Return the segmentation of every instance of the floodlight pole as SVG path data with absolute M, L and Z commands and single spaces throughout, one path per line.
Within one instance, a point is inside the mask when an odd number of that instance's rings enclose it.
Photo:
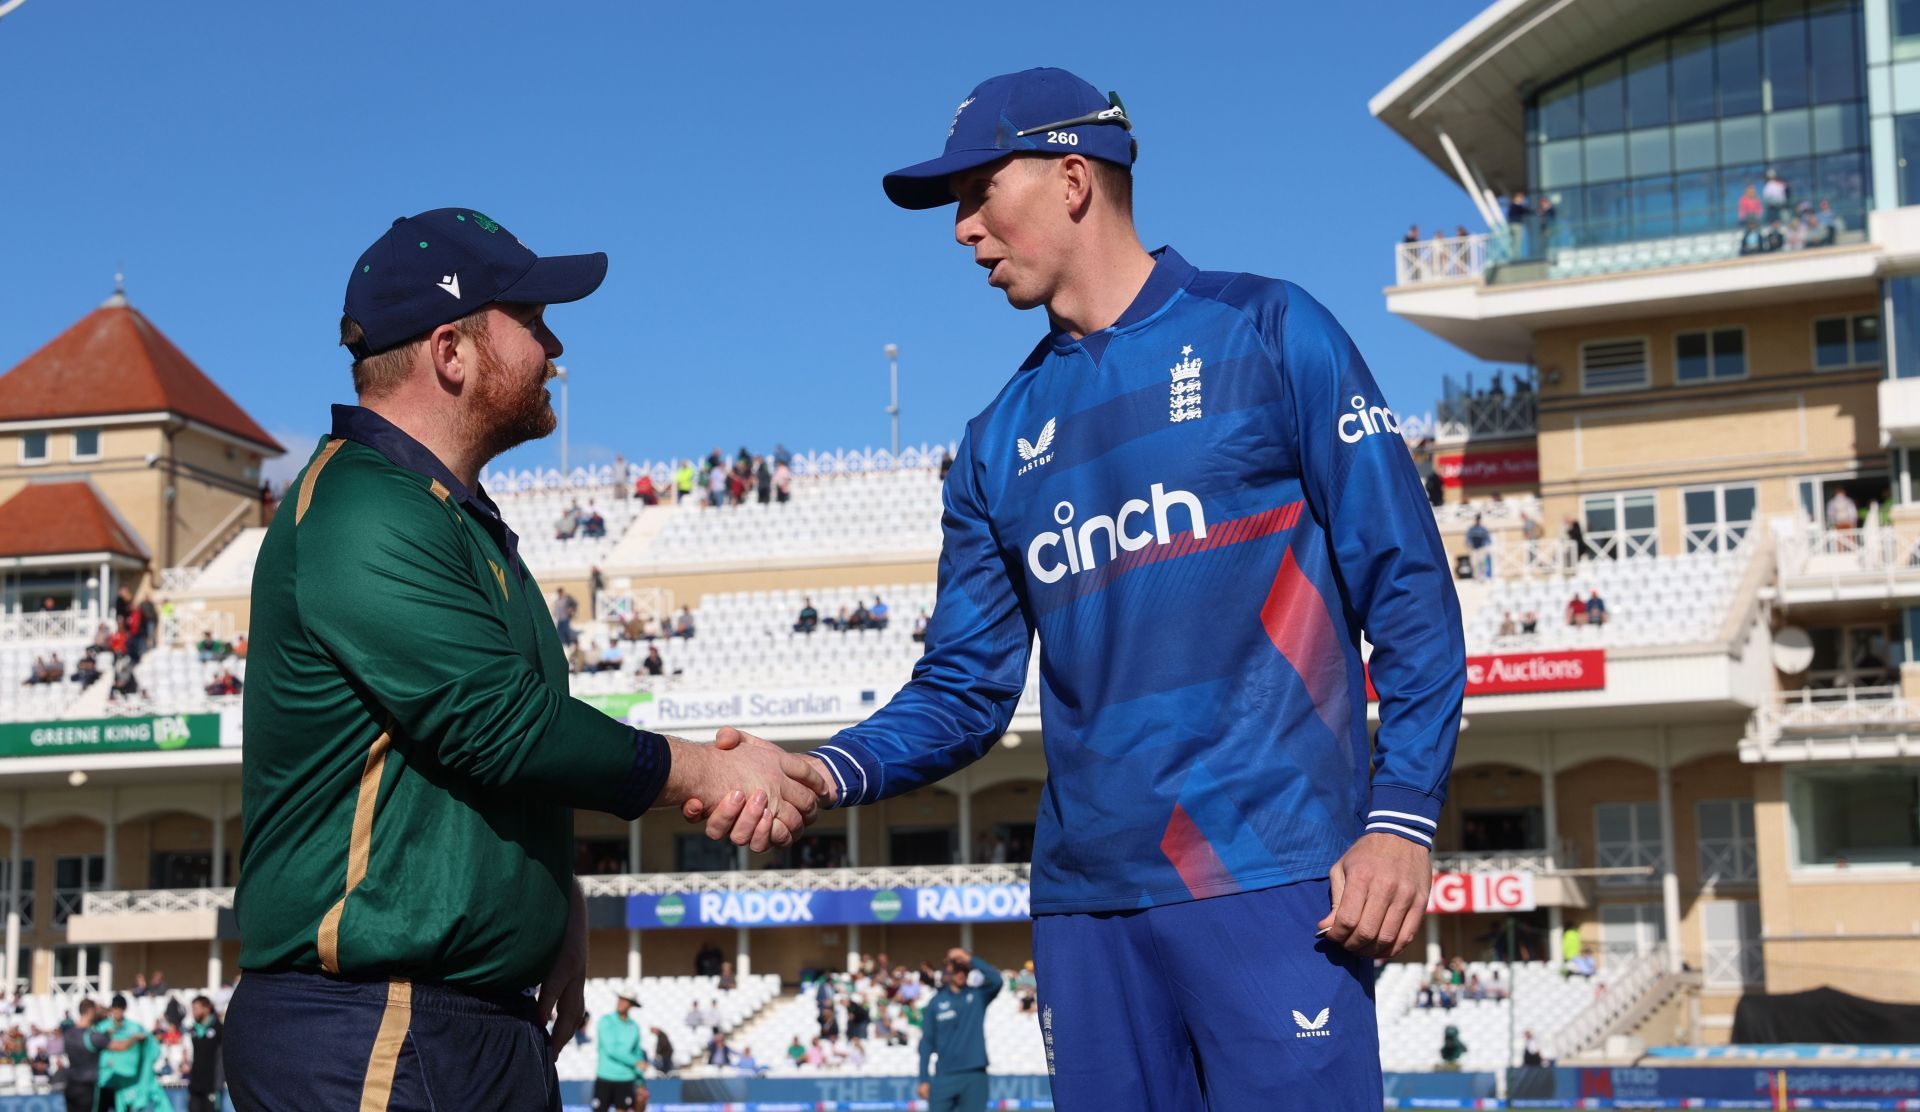
M 559 427 L 560 435 L 560 470 L 563 485 L 569 474 L 569 378 L 567 370 L 563 366 L 555 365 L 555 375 L 560 385 L 561 398 Z
M 900 450 L 900 410 L 899 397 L 898 354 L 899 350 L 896 344 L 888 343 L 884 348 L 884 353 L 889 362 L 890 386 L 890 403 L 886 410 L 891 420 L 891 451 L 897 462 Z

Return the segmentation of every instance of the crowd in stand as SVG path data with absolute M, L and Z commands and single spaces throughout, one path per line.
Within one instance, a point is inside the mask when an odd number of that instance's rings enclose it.
M 129 698 L 140 691 L 134 668 L 160 635 L 163 612 L 171 613 L 172 603 L 157 607 L 149 594 L 136 603 L 129 588 L 120 588 L 114 603 L 114 622 L 99 624 L 92 642 L 85 649 L 70 675 L 58 652 L 38 656 L 22 686 L 45 685 L 72 682 L 86 689 L 104 676 L 112 676 L 111 699 Z M 45 598 L 42 603 L 42 612 L 53 613 L 58 609 L 54 598 Z M 244 656 L 244 637 L 237 652 Z M 232 647 L 223 646 L 224 651 L 233 652 Z
M 790 500 L 793 477 L 791 465 L 792 455 L 783 445 L 777 445 L 772 455 L 754 455 L 744 445 L 730 462 L 718 447 L 713 449 L 704 461 L 682 460 L 672 474 L 672 493 L 676 501 L 683 501 L 699 492 L 703 492 L 709 507 L 739 506 L 750 500 L 760 504 L 785 503 Z M 636 482 L 633 494 L 647 505 L 657 504 L 661 496 L 655 488 L 651 475 L 642 474 Z M 616 484 L 624 491 L 622 460 L 616 463 Z
M 822 618 L 810 598 L 805 598 L 792 628 L 795 633 L 810 634 L 821 628 L 841 632 L 864 630 L 884 630 L 890 622 L 890 607 L 877 595 L 871 606 L 859 601 L 851 612 L 845 607 L 841 607 L 836 617 Z M 914 624 L 913 637 L 914 641 L 924 641 L 928 616 L 923 608 L 917 616 Z
M 590 500 L 586 509 L 582 510 L 577 500 L 573 500 L 555 522 L 555 540 L 571 540 L 579 537 L 597 539 L 606 537 L 606 521 L 595 503 Z
M 1822 198 L 1817 206 L 1805 201 L 1794 204 L 1790 184 L 1771 170 L 1767 170 L 1763 184 L 1746 186 L 1738 203 L 1737 215 L 1742 231 L 1740 250 L 1741 255 L 1833 245 L 1845 227 L 1845 221 L 1834 213 L 1828 200 Z
M 1509 991 L 1498 970 L 1492 970 L 1485 981 L 1476 973 L 1468 971 L 1464 960 L 1457 956 L 1450 960 L 1437 963 L 1433 966 L 1427 980 L 1416 994 L 1414 1007 L 1422 1009 L 1436 1008 L 1451 1010 L 1463 1001 L 1502 1000 L 1507 998 Z

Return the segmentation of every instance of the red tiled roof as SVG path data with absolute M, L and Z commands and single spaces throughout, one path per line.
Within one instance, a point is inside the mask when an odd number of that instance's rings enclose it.
M 144 316 L 117 295 L 0 377 L 0 422 L 170 411 L 250 441 L 276 454 L 285 450 Z
M 83 481 L 31 482 L 0 506 L 0 558 L 114 552 L 144 560 L 149 557 L 135 537 L 107 506 L 90 482 Z

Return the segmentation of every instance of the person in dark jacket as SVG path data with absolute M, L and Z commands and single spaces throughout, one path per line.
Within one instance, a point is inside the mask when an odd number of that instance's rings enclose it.
M 62 1034 L 63 1052 L 67 1060 L 65 1097 L 67 1112 L 93 1112 L 98 1078 L 100 1053 L 111 1046 L 111 1034 L 95 1026 L 101 1017 L 97 1004 L 89 999 L 82 999 L 76 1007 L 74 1022 L 63 1027 Z

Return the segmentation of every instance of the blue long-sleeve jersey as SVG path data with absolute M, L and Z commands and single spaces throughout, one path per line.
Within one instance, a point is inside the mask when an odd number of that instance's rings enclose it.
M 969 423 L 946 482 L 937 603 L 913 678 L 883 709 L 813 752 L 831 767 L 842 806 L 874 802 L 930 784 L 983 756 L 1007 728 L 1025 683 L 1033 638 L 1039 635 L 1042 725 L 1050 774 L 1038 810 L 1031 902 L 1035 914 L 1115 910 L 1164 904 L 1320 878 L 1363 831 L 1385 831 L 1430 847 L 1455 746 L 1465 676 L 1462 625 L 1444 551 L 1397 422 L 1354 345 L 1329 312 L 1294 284 L 1252 275 L 1199 271 L 1165 248 L 1140 295 L 1113 327 L 1077 340 L 1057 331 L 1040 344 L 989 407 Z M 1381 707 L 1370 754 L 1362 631 Z

